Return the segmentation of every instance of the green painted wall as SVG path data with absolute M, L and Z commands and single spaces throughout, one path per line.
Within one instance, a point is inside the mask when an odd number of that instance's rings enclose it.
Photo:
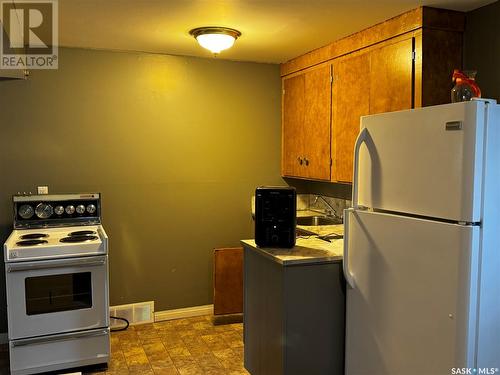
M 223 246 L 237 246 L 239 239 L 253 237 L 253 224 L 250 214 L 250 198 L 255 187 L 262 184 L 285 184 L 280 177 L 280 98 L 281 84 L 278 65 L 236 62 L 186 57 L 73 49 L 61 49 L 58 71 L 33 71 L 29 81 L 0 81 L 0 162 L 2 177 L 0 188 L 0 239 L 5 240 L 12 227 L 11 194 L 20 191 L 35 191 L 37 185 L 49 185 L 51 193 L 96 191 L 102 193 L 104 226 L 110 238 L 110 285 L 112 305 L 151 300 L 155 300 L 157 311 L 212 303 L 212 248 Z M 0 331 L 6 331 L 4 277 L 0 271 Z

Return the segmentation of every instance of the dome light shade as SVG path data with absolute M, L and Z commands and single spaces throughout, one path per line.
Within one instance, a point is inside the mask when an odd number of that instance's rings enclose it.
M 230 48 L 233 45 L 235 40 L 233 36 L 222 34 L 202 34 L 196 38 L 199 44 L 203 47 L 209 50 L 214 53 L 219 53 L 223 50 Z
M 232 47 L 235 41 L 242 34 L 237 30 L 228 28 L 220 27 L 200 27 L 190 31 L 190 35 L 196 38 L 196 39 L 201 46 L 211 51 L 212 53 L 217 54 L 224 50 Z

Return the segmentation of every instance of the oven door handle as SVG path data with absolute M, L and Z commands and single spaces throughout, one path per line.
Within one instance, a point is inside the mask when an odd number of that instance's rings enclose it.
M 87 258 L 89 259 L 81 258 L 75 259 L 66 259 L 60 260 L 42 261 L 26 263 L 7 264 L 7 272 L 11 273 L 12 272 L 35 270 L 51 269 L 55 268 L 72 267 L 79 267 L 100 266 L 106 263 L 106 258 Z
M 107 335 L 109 334 L 109 329 L 105 328 L 107 329 L 102 329 L 84 332 L 78 332 L 62 334 L 57 335 L 53 336 L 47 336 L 24 339 L 14 340 L 11 343 L 13 347 L 32 345 L 52 342 L 85 338 L 95 337 Z

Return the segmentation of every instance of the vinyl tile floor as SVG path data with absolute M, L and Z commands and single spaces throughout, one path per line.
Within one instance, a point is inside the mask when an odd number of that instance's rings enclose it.
M 222 325 L 213 325 L 211 316 L 196 317 L 134 326 L 130 327 L 125 331 L 111 333 L 111 359 L 107 368 L 91 368 L 83 369 L 83 375 L 123 375 L 147 374 L 156 375 L 233 375 L 248 374 L 243 365 L 243 327 L 241 323 Z M 8 350 L 0 348 L 0 374 L 7 374 L 8 364 Z

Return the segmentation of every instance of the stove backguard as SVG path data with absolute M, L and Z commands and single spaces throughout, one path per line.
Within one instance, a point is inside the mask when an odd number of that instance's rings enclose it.
M 59 227 L 70 226 L 93 225 L 101 224 L 101 193 L 90 193 L 88 194 L 62 194 L 40 195 L 17 195 L 13 196 L 13 201 L 14 229 L 20 229 Z M 76 209 L 78 206 L 82 206 L 86 209 L 82 213 L 78 213 Z M 54 208 L 63 207 L 64 211 L 58 214 Z M 37 215 L 37 211 L 43 212 L 42 218 Z M 73 211 L 65 209 L 72 206 Z M 23 212 L 28 214 L 23 216 Z M 30 217 L 28 213 L 32 213 Z M 87 209 L 90 206 L 91 210 Z

